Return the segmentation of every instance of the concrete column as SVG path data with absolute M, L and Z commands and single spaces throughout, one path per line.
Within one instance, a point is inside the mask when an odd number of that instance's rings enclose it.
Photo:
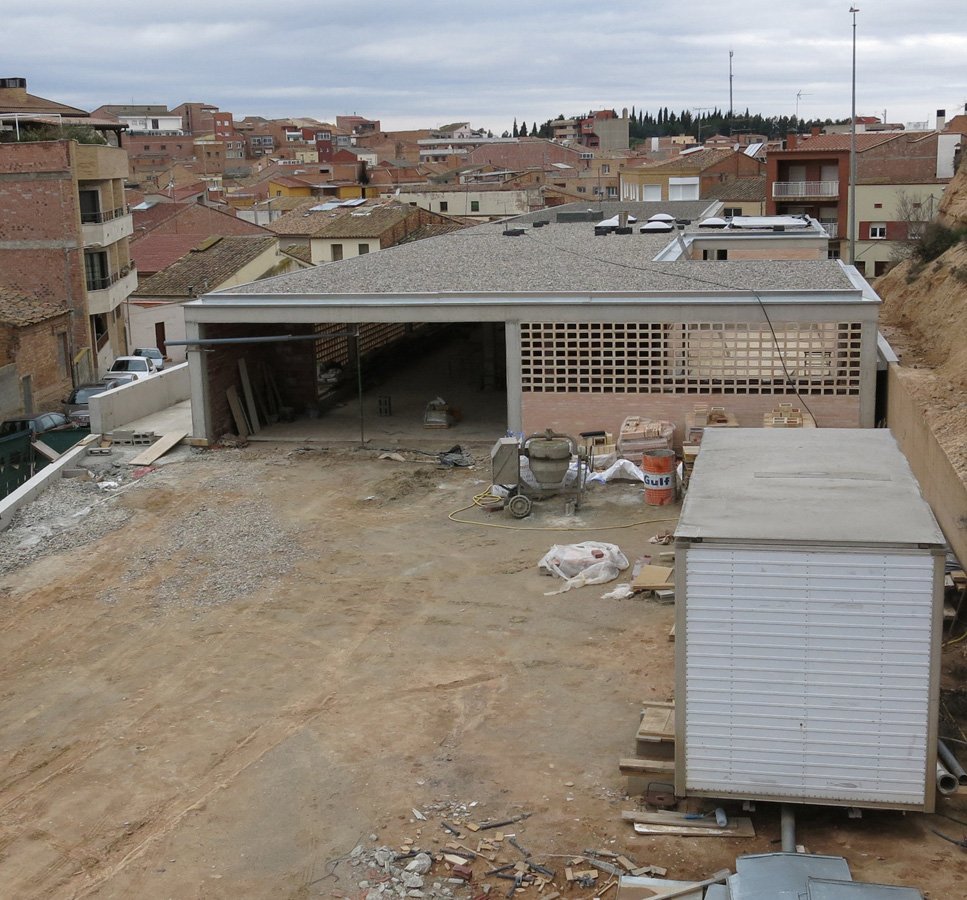
M 496 386 L 496 327 L 494 323 L 488 322 L 482 324 L 482 388 L 486 391 L 494 390 Z
M 861 333 L 860 420 L 859 427 L 875 427 L 876 378 L 877 374 L 877 321 L 862 322 Z
M 186 349 L 186 355 L 189 368 L 192 426 L 192 438 L 214 441 L 217 436 L 212 433 L 207 366 L 207 355 L 203 347 L 189 345 Z M 198 322 L 186 321 L 186 340 L 199 340 L 204 337 L 204 326 Z
M 507 411 L 507 427 L 509 431 L 519 432 L 523 431 L 522 416 L 521 370 L 520 335 L 519 322 L 508 320 L 505 325 L 506 371 Z

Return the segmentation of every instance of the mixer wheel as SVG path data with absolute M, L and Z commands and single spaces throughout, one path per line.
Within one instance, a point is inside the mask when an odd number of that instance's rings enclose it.
M 521 494 L 518 494 L 508 499 L 506 506 L 513 518 L 520 519 L 526 518 L 531 512 L 532 508 L 532 503 L 529 498 Z

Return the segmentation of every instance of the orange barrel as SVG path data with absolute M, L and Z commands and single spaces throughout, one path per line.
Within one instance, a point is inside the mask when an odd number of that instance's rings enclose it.
M 676 500 L 676 453 L 671 450 L 649 450 L 643 454 L 644 492 L 646 504 L 653 506 L 661 506 L 671 504 Z

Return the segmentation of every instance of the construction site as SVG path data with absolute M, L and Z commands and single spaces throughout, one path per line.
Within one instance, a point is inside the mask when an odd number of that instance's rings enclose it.
M 189 361 L 152 381 L 158 409 L 191 394 L 177 425 L 132 425 L 123 387 L 92 404 L 92 436 L 62 457 L 60 476 L 0 520 L 4 778 L 0 790 L 4 893 L 19 897 L 500 897 L 629 900 L 793 898 L 953 898 L 967 895 L 967 757 L 965 598 L 967 439 L 961 241 L 927 268 L 905 262 L 871 287 L 825 253 L 814 224 L 757 223 L 734 235 L 683 225 L 680 239 L 630 232 L 617 207 L 598 262 L 553 276 L 539 261 L 578 254 L 592 223 L 523 219 L 519 236 L 498 225 L 344 262 L 313 275 L 282 276 L 186 305 Z M 486 265 L 515 279 L 471 297 L 459 278 L 483 279 Z M 471 240 L 489 263 L 469 260 L 454 281 L 440 246 L 464 258 Z M 961 170 L 943 213 L 965 222 Z M 653 267 L 607 279 L 646 250 Z M 728 247 L 729 263 L 710 274 L 705 253 Z M 763 241 L 778 248 L 779 268 L 762 263 Z M 594 367 L 602 342 L 609 347 L 608 371 Z M 341 279 L 364 285 L 355 299 Z

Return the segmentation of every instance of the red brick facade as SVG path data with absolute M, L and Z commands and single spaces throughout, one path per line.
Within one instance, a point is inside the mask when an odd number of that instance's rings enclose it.
M 34 413 L 61 410 L 61 402 L 71 390 L 72 385 L 66 338 L 69 325 L 69 314 L 65 313 L 41 322 L 20 327 L 0 322 L 0 369 L 13 363 L 18 380 L 29 377 Z M 0 417 L 6 417 L 26 412 L 21 405 L 17 408 L 0 408 Z

